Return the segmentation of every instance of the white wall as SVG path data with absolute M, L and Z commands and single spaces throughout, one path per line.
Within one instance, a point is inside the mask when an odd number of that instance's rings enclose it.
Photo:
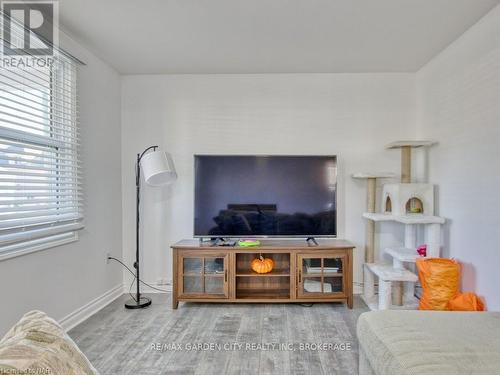
M 498 164 L 500 160 L 500 6 L 497 7 L 417 73 L 418 131 L 420 137 L 436 139 L 440 145 L 431 149 L 429 157 L 429 176 L 431 182 L 439 185 L 438 202 L 439 213 L 449 219 L 445 229 L 444 255 L 456 258 L 464 264 L 462 288 L 467 291 L 474 291 L 485 297 L 489 310 L 500 310 L 500 295 L 497 290 L 500 280 L 499 214 L 500 210 L 500 170 Z
M 186 75 L 124 76 L 122 86 L 122 156 L 124 257 L 129 265 L 134 260 L 135 209 L 134 165 L 137 152 L 152 144 L 157 144 L 171 152 L 180 178 L 169 190 L 145 187 L 143 198 L 143 261 L 142 265 L 144 280 L 155 283 L 160 279 L 171 280 L 171 254 L 169 246 L 179 239 L 193 237 L 193 153 L 232 154 L 335 154 L 339 156 L 339 235 L 352 241 L 357 247 L 355 254 L 355 280 L 360 282 L 364 239 L 364 220 L 360 217 L 366 206 L 365 183 L 351 179 L 350 174 L 359 171 L 399 171 L 399 152 L 384 150 L 384 145 L 398 139 L 415 138 L 415 83 L 413 74 L 270 74 L 266 75 Z M 401 241 L 401 229 L 394 238 L 391 225 L 384 225 L 382 235 L 388 242 Z
M 104 262 L 107 250 L 117 257 L 122 256 L 121 207 L 121 194 L 120 93 L 121 87 L 120 76 L 107 65 L 64 35 L 60 35 L 63 47 L 87 63 L 87 66 L 81 67 L 79 84 L 81 129 L 82 137 L 86 204 L 85 208 L 86 228 L 80 232 L 80 241 L 0 262 L 0 293 L 2 301 L 0 305 L 0 337 L 26 312 L 33 309 L 43 310 L 56 319 L 61 319 L 117 286 L 122 284 L 122 271 L 118 266 Z

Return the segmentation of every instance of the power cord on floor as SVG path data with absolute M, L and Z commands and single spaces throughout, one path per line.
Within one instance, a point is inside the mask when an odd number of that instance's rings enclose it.
M 132 293 L 131 294 L 131 289 L 133 285 L 137 278 L 135 273 L 125 264 L 120 260 L 114 257 L 108 256 L 108 259 L 116 261 L 119 263 L 133 275 L 134 277 L 131 284 L 130 285 L 129 289 L 129 293 L 133 300 L 136 301 L 136 300 Z M 139 282 L 155 290 L 167 293 L 170 293 L 167 290 L 155 287 L 147 283 L 140 279 L 139 278 Z

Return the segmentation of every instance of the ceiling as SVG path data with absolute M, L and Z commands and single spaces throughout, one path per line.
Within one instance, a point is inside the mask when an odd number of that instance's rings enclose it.
M 231 73 L 410 72 L 416 71 L 458 37 L 496 5 L 500 0 L 147 0 L 60 0 L 61 25 L 77 39 L 123 74 L 196 73 Z

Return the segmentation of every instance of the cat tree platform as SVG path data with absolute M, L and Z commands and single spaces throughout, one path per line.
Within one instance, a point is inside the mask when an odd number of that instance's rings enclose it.
M 420 256 L 417 252 L 416 249 L 412 249 L 403 247 L 397 247 L 395 248 L 385 248 L 384 252 L 389 255 L 393 258 L 393 267 L 396 268 L 400 267 L 400 263 L 416 263 L 416 259 L 420 258 Z
M 376 213 L 366 212 L 368 213 L 363 213 L 363 217 L 370 220 L 377 222 L 389 221 L 412 225 L 413 224 L 445 224 L 445 219 L 441 217 L 419 214 L 397 215 L 388 214 L 384 213 Z
M 428 140 L 416 140 L 412 141 L 399 141 L 393 142 L 385 146 L 386 149 L 396 149 L 408 147 L 410 148 L 429 147 L 436 144 L 437 143 L 436 141 Z
M 383 308 L 385 309 L 396 310 L 418 310 L 419 304 L 419 300 L 413 296 L 409 297 L 405 295 L 402 304 L 400 305 L 391 304 Z M 380 311 L 379 295 L 373 295 L 372 297 L 368 298 L 362 295 L 361 297 L 364 303 L 366 304 L 370 311 Z
M 372 263 L 366 263 L 364 266 L 364 281 L 365 279 L 363 299 L 367 305 L 372 310 L 403 309 L 414 309 L 418 306 L 418 302 L 412 294 L 406 294 L 406 297 L 401 306 L 396 306 L 392 304 L 392 292 L 393 288 L 400 288 L 402 282 L 413 285 L 418 279 L 417 275 L 410 271 L 404 268 L 394 268 L 392 264 Z M 378 280 L 378 296 L 375 295 L 375 276 Z
M 360 172 L 352 174 L 352 178 L 359 179 L 371 179 L 371 178 L 375 179 L 380 178 L 395 178 L 396 174 L 395 173 L 385 172 L 372 173 L 366 172 Z

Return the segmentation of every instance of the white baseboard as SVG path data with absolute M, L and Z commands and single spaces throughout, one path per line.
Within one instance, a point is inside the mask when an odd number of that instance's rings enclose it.
M 68 331 L 76 326 L 121 296 L 124 292 L 123 284 L 120 284 L 109 290 L 103 294 L 59 320 L 59 322 L 66 332 Z
M 158 284 L 153 282 L 149 282 L 147 283 L 154 287 L 162 290 L 153 289 L 148 286 L 141 283 L 141 288 L 140 286 L 141 293 L 168 293 L 172 292 L 172 285 L 170 284 Z M 124 293 L 128 293 L 130 288 L 130 284 L 124 284 Z M 135 283 L 130 292 L 135 293 L 136 288 Z
M 363 287 L 359 285 L 353 285 L 353 294 L 358 295 L 363 293 Z

